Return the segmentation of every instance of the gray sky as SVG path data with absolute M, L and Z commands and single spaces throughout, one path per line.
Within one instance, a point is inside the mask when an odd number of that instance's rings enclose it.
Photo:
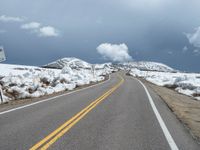
M 98 53 L 96 48 L 103 43 L 120 44 L 124 43 L 128 46 L 129 52 L 133 59 L 138 60 L 148 60 L 162 62 L 167 64 L 177 69 L 191 71 L 200 71 L 200 0 L 108 0 L 53 0 L 0 0 L 0 45 L 4 47 L 7 57 L 7 63 L 13 63 L 35 65 L 42 65 L 62 57 L 77 57 L 93 63 L 103 62 L 107 61 Z

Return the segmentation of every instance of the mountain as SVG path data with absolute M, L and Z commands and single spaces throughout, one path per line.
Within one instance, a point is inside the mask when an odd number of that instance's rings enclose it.
M 99 70 L 100 69 L 110 68 L 114 68 L 112 63 L 104 63 L 102 64 L 94 64 L 95 68 L 95 69 Z
M 92 65 L 91 64 L 84 61 L 80 59 L 72 57 L 68 57 L 70 58 L 63 58 L 55 61 L 41 67 L 48 68 L 50 68 L 61 69 L 65 67 L 66 66 L 67 66 L 73 69 L 91 69 Z
M 73 69 L 89 69 L 96 68 L 94 69 L 99 70 L 107 68 L 112 68 L 113 70 L 113 66 L 112 63 L 95 64 L 91 64 L 87 62 L 77 58 L 71 57 L 67 57 L 69 58 L 63 58 L 55 61 L 41 67 L 48 68 L 61 69 L 65 67 L 66 66 L 67 66 Z
M 136 62 L 137 61 L 132 62 L 120 63 L 115 64 L 111 63 L 95 64 L 91 64 L 87 62 L 77 58 L 71 57 L 67 57 L 69 58 L 63 58 L 55 61 L 43 66 L 43 67 L 48 68 L 62 69 L 63 68 L 66 66 L 67 66 L 73 69 L 90 69 L 95 68 L 95 70 L 108 69 L 114 70 L 118 69 L 125 70 L 129 70 L 133 68 L 136 68 L 140 70 L 148 71 L 152 71 L 169 72 L 177 72 L 174 69 L 164 64 L 156 62 L 142 61 L 140 61 Z
M 136 68 L 140 70 L 147 71 L 152 71 L 167 72 L 177 72 L 177 71 L 170 67 L 164 64 L 156 62 L 144 61 L 137 61 L 139 62 L 135 62 L 121 63 L 120 64 L 119 63 L 120 67 L 122 67 L 126 69 Z

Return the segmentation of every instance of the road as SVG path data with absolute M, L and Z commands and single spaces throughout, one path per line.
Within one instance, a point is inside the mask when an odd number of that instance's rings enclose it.
M 123 72 L 111 74 L 110 80 L 95 86 L 69 94 L 28 106 L 23 106 L 22 108 L 0 113 L 0 150 L 10 150 L 39 149 L 74 150 L 166 150 L 170 149 L 191 150 L 200 149 L 200 145 L 195 141 L 184 126 L 180 123 L 162 100 L 152 90 L 148 88 L 151 97 L 156 108 L 153 107 L 142 84 L 136 79 L 129 76 L 125 76 Z M 158 116 L 156 116 L 155 109 L 157 110 L 163 122 L 159 122 Z M 164 125 L 167 129 L 162 129 Z

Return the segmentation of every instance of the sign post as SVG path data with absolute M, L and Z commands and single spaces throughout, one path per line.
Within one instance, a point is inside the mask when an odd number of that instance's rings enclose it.
M 95 66 L 96 65 L 92 64 L 91 69 L 92 75 L 93 73 L 93 79 L 95 76 Z
M 6 59 L 3 47 L 0 47 L 0 62 L 2 62 L 6 60 Z M 1 84 L 0 86 L 0 93 L 1 103 L 3 103 L 3 94 Z
M 2 89 L 0 84 L 0 91 L 1 103 L 3 103 L 3 94 Z

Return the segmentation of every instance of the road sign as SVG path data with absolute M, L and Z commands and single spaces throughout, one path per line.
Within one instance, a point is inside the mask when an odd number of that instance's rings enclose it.
M 0 62 L 7 60 L 6 59 L 5 55 L 4 50 L 1 46 L 0 49 Z

